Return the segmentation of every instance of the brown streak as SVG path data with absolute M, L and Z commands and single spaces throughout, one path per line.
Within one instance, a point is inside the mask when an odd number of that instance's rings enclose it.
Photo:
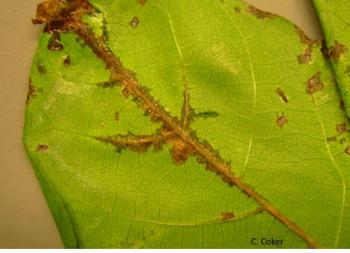
M 149 135 L 134 135 L 129 133 L 128 135 L 119 135 L 104 137 L 96 137 L 97 140 L 108 143 L 112 144 L 118 148 L 119 150 L 124 149 L 128 149 L 135 152 L 141 152 L 139 153 L 146 152 L 153 145 L 155 149 L 159 150 L 165 142 L 167 138 L 171 136 L 169 133 Z
M 254 7 L 255 6 L 249 5 L 246 9 L 247 12 L 255 16 L 259 19 L 273 18 L 277 16 L 276 15 L 259 9 Z
M 184 87 L 183 96 L 184 100 L 182 108 L 181 120 L 182 126 L 186 129 L 188 129 L 190 126 L 192 120 L 193 112 L 193 111 L 190 105 L 190 98 L 188 89 L 189 89 L 188 81 L 185 70 L 183 70 L 184 72 L 183 77 Z

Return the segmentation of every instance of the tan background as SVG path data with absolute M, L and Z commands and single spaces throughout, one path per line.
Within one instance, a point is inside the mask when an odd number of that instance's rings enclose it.
M 49 211 L 33 170 L 25 154 L 22 143 L 22 131 L 24 116 L 25 102 L 28 86 L 29 69 L 31 64 L 31 59 L 35 51 L 41 28 L 33 26 L 30 21 L 35 12 L 35 6 L 41 0 L 0 0 L 0 83 L 1 87 L 0 98 L 0 248 L 59 248 L 63 247 L 61 240 L 52 217 Z M 321 38 L 318 22 L 312 7 L 311 0 L 245 0 L 264 10 L 279 14 L 291 20 L 306 31 L 308 35 L 314 38 Z

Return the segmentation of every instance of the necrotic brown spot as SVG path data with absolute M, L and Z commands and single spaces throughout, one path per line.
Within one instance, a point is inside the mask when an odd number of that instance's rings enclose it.
M 311 62 L 312 58 L 312 46 L 308 46 L 306 50 L 305 50 L 303 54 L 298 55 L 298 62 L 301 64 L 306 64 L 310 62 Z
M 139 22 L 139 19 L 136 17 L 134 17 L 129 23 L 130 26 L 134 29 L 138 26 Z
M 67 55 L 64 60 L 64 66 L 70 66 L 71 64 L 71 59 L 70 55 Z
M 240 8 L 236 6 L 234 9 L 235 12 L 237 13 L 241 13 L 241 9 Z
M 283 126 L 288 123 L 288 120 L 286 116 L 282 115 L 277 118 L 276 123 L 276 124 L 281 128 L 285 127 Z
M 60 40 L 60 33 L 56 31 L 54 31 L 51 33 L 51 37 L 48 44 L 48 49 L 54 51 L 58 51 L 63 49 L 64 47 Z
M 342 55 L 343 55 L 347 52 L 347 48 L 346 46 L 341 44 L 337 41 L 336 40 L 334 46 L 333 46 L 329 49 L 328 54 L 329 58 L 335 61 L 338 61 Z
M 275 17 L 275 15 L 271 13 L 263 11 L 254 7 L 250 5 L 251 6 L 248 6 L 246 10 L 247 10 L 247 12 L 255 16 L 259 19 L 264 19 L 271 18 Z
M 288 103 L 288 99 L 289 100 L 284 91 L 283 91 L 280 87 L 276 89 L 276 93 L 277 93 L 284 103 Z
M 221 218 L 222 220 L 226 220 L 233 219 L 235 216 L 233 212 L 221 212 Z
M 336 130 L 338 134 L 342 134 L 342 133 L 346 132 L 347 128 L 346 124 L 344 123 L 339 123 L 338 125 L 337 123 Z
M 36 151 L 39 152 L 44 152 L 48 150 L 48 146 L 46 145 L 41 144 L 37 146 Z
M 318 72 L 310 78 L 307 82 L 306 92 L 311 95 L 312 94 L 319 91 L 323 89 L 324 85 L 321 80 L 321 74 L 322 73 Z

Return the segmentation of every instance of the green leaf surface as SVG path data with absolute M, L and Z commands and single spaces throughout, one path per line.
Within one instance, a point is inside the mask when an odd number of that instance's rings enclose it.
M 37 18 L 37 22 L 48 23 L 47 31 L 42 34 L 31 72 L 24 136 L 25 147 L 33 164 L 66 247 L 91 248 L 302 248 L 307 247 L 350 248 L 350 199 L 348 195 L 350 176 L 350 158 L 349 123 L 345 113 L 339 106 L 343 97 L 338 91 L 330 62 L 322 55 L 322 43 L 310 39 L 291 23 L 277 16 L 260 11 L 238 0 L 226 1 L 214 0 L 170 1 L 90 0 L 91 7 L 81 13 L 77 11 L 63 20 L 64 29 L 50 30 L 50 25 L 56 26 L 57 13 L 50 15 L 48 20 Z M 274 244 L 266 244 L 270 239 L 280 240 Z M 74 23 L 78 15 L 81 21 Z

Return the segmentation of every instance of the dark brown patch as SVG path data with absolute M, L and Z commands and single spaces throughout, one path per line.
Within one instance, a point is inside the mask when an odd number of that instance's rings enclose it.
M 350 155 L 350 146 L 347 146 L 344 151 L 347 155 Z
M 286 116 L 282 115 L 277 118 L 276 123 L 276 124 L 281 128 L 285 127 L 283 126 L 288 123 L 288 120 Z
M 61 42 L 60 37 L 60 33 L 56 31 L 54 31 L 51 33 L 51 37 L 48 44 L 48 49 L 54 51 L 59 51 L 63 49 L 64 47 L 62 43 Z
M 347 131 L 347 127 L 345 123 L 340 123 L 336 125 L 336 130 L 338 134 L 341 134 Z
M 328 50 L 328 54 L 329 58 L 335 61 L 338 61 L 342 55 L 344 55 L 347 51 L 347 47 L 345 45 L 341 44 L 337 41 L 336 40 L 334 46 L 333 46 Z
M 146 4 L 147 0 L 138 0 L 138 3 L 142 6 L 144 6 Z
M 343 100 L 342 99 L 339 103 L 339 109 L 342 109 L 340 110 L 345 111 L 345 105 Z
M 276 89 L 276 92 L 282 100 L 284 103 L 288 103 L 288 99 L 289 100 L 284 91 L 279 87 Z
M 112 88 L 118 85 L 118 82 L 114 81 L 105 81 L 107 82 L 103 82 L 97 83 L 98 86 L 104 88 Z
M 33 98 L 37 95 L 37 91 L 35 87 L 33 85 L 31 79 L 29 79 L 29 88 L 26 101 L 26 104 L 29 105 Z
M 114 120 L 118 122 L 120 118 L 120 113 L 118 112 L 116 112 L 114 116 Z
M 336 142 L 337 141 L 337 137 L 335 136 L 331 136 L 333 137 L 328 137 L 327 140 L 327 142 Z
M 43 75 L 47 73 L 47 71 L 45 67 L 42 62 L 43 61 L 38 60 L 36 64 L 37 69 L 40 75 Z
M 41 3 L 37 5 L 36 17 L 32 20 L 33 24 L 37 24 L 50 23 L 54 22 L 57 24 L 72 18 L 72 17 L 81 13 L 87 10 L 91 10 L 91 7 L 87 1 L 88 0 L 48 0 Z
M 306 91 L 310 95 L 323 89 L 324 85 L 321 80 L 321 72 L 318 72 L 310 78 L 307 82 Z
M 235 216 L 233 212 L 221 212 L 221 220 L 230 220 L 234 218 L 235 218 Z
M 41 144 L 37 146 L 36 151 L 39 152 L 46 152 L 47 151 L 49 147 L 46 145 Z
M 139 19 L 137 17 L 133 17 L 133 18 L 129 23 L 130 26 L 134 29 L 138 26 L 139 22 Z
M 266 19 L 270 18 L 270 19 L 275 17 L 276 15 L 273 14 L 268 12 L 263 11 L 254 7 L 255 6 L 249 5 L 251 6 L 248 6 L 246 10 L 247 10 L 247 12 L 255 16 L 259 19 Z
M 241 14 L 241 10 L 237 5 L 234 9 L 235 12 L 239 14 L 240 12 Z
M 71 59 L 70 55 L 67 55 L 64 59 L 63 64 L 64 62 L 64 66 L 70 66 L 71 64 Z

